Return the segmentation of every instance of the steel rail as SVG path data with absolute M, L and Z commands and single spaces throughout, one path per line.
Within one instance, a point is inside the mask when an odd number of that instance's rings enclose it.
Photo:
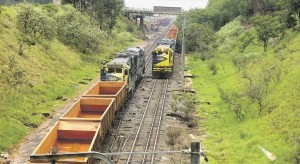
M 163 35 L 161 34 L 157 34 L 153 40 L 153 41 L 149 43 L 145 49 L 145 55 L 146 59 L 145 63 L 146 69 L 145 73 L 147 73 L 151 70 L 149 66 L 151 62 L 152 56 L 152 50 L 156 47 L 158 40 L 160 40 L 161 39 Z M 114 137 L 110 147 L 110 152 L 112 152 L 118 139 L 117 137 L 120 131 L 122 122 L 121 119 L 118 123 L 117 128 L 115 133 L 115 137 Z M 118 113 L 116 116 L 116 117 L 120 117 L 123 118 L 126 113 L 128 109 L 132 99 L 128 99 L 130 100 L 126 103 L 127 105 L 123 111 Z M 123 143 L 123 146 L 120 145 L 119 151 L 125 148 L 126 143 Z M 144 83 L 145 78 L 143 78 L 140 83 L 140 85 Z M 135 92 L 134 92 L 131 98 L 137 93 Z M 166 37 L 166 35 L 169 30 L 168 30 L 165 35 Z M 128 137 L 127 139 L 130 137 L 128 135 Z M 125 141 L 127 142 L 127 140 Z
M 164 110 L 165 102 L 167 91 L 169 79 L 165 80 L 167 81 L 166 83 L 165 92 L 163 100 L 163 103 L 161 108 L 161 112 L 159 120 L 158 128 L 157 131 L 154 145 L 153 150 L 153 152 L 155 152 L 157 144 L 157 142 L 161 126 L 161 122 L 163 115 Z M 154 158 L 154 154 L 152 154 L 151 160 L 151 164 L 153 164 Z
M 155 107 L 155 111 L 153 119 L 151 123 L 151 128 L 149 130 L 148 135 L 147 142 L 145 146 L 144 152 L 147 152 L 148 148 L 150 144 L 150 141 L 154 126 L 155 122 L 157 117 L 156 117 L 159 107 L 159 105 L 161 101 L 161 96 L 163 95 L 163 91 L 165 91 L 162 89 L 159 95 L 159 97 L 157 103 Z M 146 155 L 145 153 L 143 157 L 142 163 L 145 163 Z M 166 90 L 167 88 L 164 89 Z
M 149 46 L 147 46 L 148 49 L 146 50 L 145 48 L 145 54 L 150 54 L 148 55 L 149 57 L 147 59 L 151 58 L 151 53 L 153 48 L 152 48 L 157 42 L 160 38 L 162 36 L 157 37 Z M 120 113 L 123 113 L 122 117 L 121 115 L 122 118 L 128 109 L 129 107 L 129 105 L 123 110 L 125 111 L 120 112 L 115 116 L 118 117 L 119 117 Z M 112 142 L 110 149 L 110 153 L 111 152 L 117 140 L 116 137 L 115 137 Z M 116 132 L 117 135 L 119 132 L 119 131 L 121 124 L 122 121 L 119 121 Z M 143 78 L 140 84 L 143 84 L 144 82 L 144 78 Z M 131 103 L 131 99 L 128 100 L 130 101 L 125 104 L 129 104 Z M 132 96 L 133 98 L 136 92 L 134 92 Z M 149 65 L 149 64 L 146 64 L 146 68 Z M 150 61 L 148 62 L 150 63 Z M 147 72 L 147 69 L 146 70 Z
M 141 128 L 142 125 L 146 114 L 150 103 L 150 101 L 152 98 L 152 96 L 154 92 L 155 86 L 156 88 L 157 79 L 155 79 L 155 81 L 151 91 L 150 96 L 149 98 L 143 114 L 142 118 L 140 122 L 140 124 L 138 128 L 138 131 L 137 132 L 131 148 L 130 152 L 133 152 L 134 147 L 140 132 Z M 126 164 L 128 164 L 129 163 L 131 158 L 131 154 L 130 154 L 126 162 Z

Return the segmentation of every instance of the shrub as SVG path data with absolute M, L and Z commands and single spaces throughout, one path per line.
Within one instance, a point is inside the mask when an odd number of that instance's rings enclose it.
M 133 25 L 128 25 L 126 29 L 126 31 L 131 33 L 134 32 L 134 28 Z
M 17 62 L 14 56 L 12 57 L 10 57 L 8 66 L 2 68 L 1 73 L 1 79 L 5 79 L 7 83 L 15 87 L 20 84 L 22 84 L 26 82 L 25 78 L 26 76 L 25 71 L 17 67 Z
M 38 11 L 34 9 L 30 6 L 21 6 L 20 12 L 17 16 L 17 25 L 18 29 L 22 32 L 22 35 L 27 35 L 37 40 L 42 39 L 51 39 L 55 37 L 56 33 L 56 24 L 54 20 L 48 17 L 41 12 Z
M 0 16 L 2 13 L 3 9 L 1 5 L 0 6 Z
M 77 12 L 72 11 L 63 15 L 58 18 L 58 36 L 59 40 L 68 45 L 79 50 L 81 52 L 85 54 L 89 54 L 94 53 L 100 51 L 100 46 L 104 37 L 104 35 L 98 28 L 97 29 L 94 23 L 86 17 L 81 14 Z
M 237 54 L 232 56 L 232 61 L 234 65 L 238 70 L 239 71 L 240 71 L 245 68 L 248 63 L 248 61 L 247 57 L 246 57 L 242 54 Z
M 246 104 L 243 102 L 245 98 L 244 98 L 245 96 L 237 92 L 235 92 L 231 93 L 227 92 L 221 88 L 217 88 L 219 89 L 220 96 L 224 102 L 226 102 L 229 106 L 229 110 L 234 112 L 237 118 L 241 120 L 243 120 L 248 112 L 248 107 L 242 104 Z M 248 105 L 247 103 L 246 105 Z
M 186 120 L 190 121 L 193 117 L 194 110 L 196 106 L 196 97 L 192 94 L 188 93 L 184 93 L 181 95 L 172 95 L 172 99 L 170 103 L 170 106 L 174 112 L 180 111 L 178 112 L 184 113 L 185 117 Z M 192 120 L 191 122 L 193 122 Z
M 220 98 L 227 103 L 231 102 L 230 101 L 230 98 L 228 93 L 220 87 L 218 89 L 220 94 Z
M 43 5 L 42 8 L 45 12 L 46 10 L 46 14 L 50 17 L 54 17 L 53 16 L 58 13 L 58 7 L 53 4 L 45 4 L 47 5 Z
M 169 126 L 166 131 L 166 144 L 169 146 L 175 146 L 178 142 L 179 137 L 182 135 L 183 131 L 183 129 L 179 127 L 171 126 Z
M 215 75 L 217 73 L 217 69 L 216 62 L 214 60 L 210 60 L 208 64 L 209 69 L 212 71 L 212 75 Z
M 44 39 L 45 40 L 49 40 L 53 39 L 56 35 L 56 22 L 51 18 L 47 16 L 41 12 L 36 10 L 30 6 L 21 6 L 20 11 L 17 16 L 17 27 L 20 31 L 21 32 L 19 38 L 18 36 L 19 46 L 19 55 L 23 55 L 24 53 L 24 45 L 30 46 L 34 45 L 39 41 Z

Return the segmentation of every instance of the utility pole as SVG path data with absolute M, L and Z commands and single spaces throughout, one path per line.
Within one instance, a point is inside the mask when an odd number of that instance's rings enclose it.
M 181 64 L 182 66 L 181 71 L 181 87 L 184 92 L 184 75 L 185 59 L 185 28 L 186 22 L 186 18 L 185 16 L 184 21 L 182 25 L 183 35 L 182 41 L 182 45 L 181 60 Z
M 200 164 L 200 143 L 198 142 L 192 142 L 191 145 L 191 164 Z

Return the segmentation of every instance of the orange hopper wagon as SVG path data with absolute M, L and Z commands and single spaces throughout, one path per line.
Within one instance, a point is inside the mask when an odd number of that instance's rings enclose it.
M 126 82 L 122 81 L 108 82 L 104 81 L 100 81 L 89 90 L 67 110 L 51 129 L 31 155 L 30 163 L 48 163 L 51 161 L 47 160 L 36 159 L 32 156 L 39 155 L 45 155 L 55 149 L 58 153 L 75 153 L 82 152 L 99 151 L 101 142 L 109 128 L 117 111 L 122 105 L 125 99 L 127 93 Z M 93 158 L 77 157 L 79 158 L 74 158 L 58 159 L 57 163 L 80 164 L 91 164 L 95 162 Z
M 173 24 L 168 32 L 166 36 L 166 38 L 175 40 L 176 42 L 177 34 L 177 26 L 174 24 Z
M 99 145 L 99 140 L 98 138 L 100 126 L 98 122 L 76 121 L 58 121 L 49 132 L 43 140 L 35 150 L 32 155 L 48 154 L 51 149 L 55 147 L 58 151 L 58 153 L 66 153 L 85 152 L 97 150 L 97 145 Z M 80 158 L 61 159 L 55 163 L 74 163 L 78 164 L 93 163 L 93 159 L 89 158 L 80 157 Z M 49 163 L 49 160 L 31 160 L 30 163 Z
M 83 96 L 84 97 L 88 97 L 107 98 L 115 98 L 116 112 L 119 110 L 125 100 L 125 99 L 127 92 L 127 83 L 124 81 L 100 81 L 96 84 L 86 92 Z
M 114 102 L 115 99 L 109 98 L 95 98 L 83 97 L 73 104 L 67 111 L 60 119 L 66 121 L 70 120 L 83 121 L 100 122 L 100 128 L 99 135 L 101 141 L 104 137 L 114 117 L 115 112 L 114 114 L 115 109 Z

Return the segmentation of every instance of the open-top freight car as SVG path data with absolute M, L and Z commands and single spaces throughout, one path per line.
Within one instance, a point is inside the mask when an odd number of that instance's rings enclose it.
M 126 86 L 127 86 L 127 82 L 123 81 L 99 81 L 84 94 L 83 97 L 87 97 L 106 98 L 114 98 L 115 100 L 115 112 L 117 112 L 121 107 L 124 102 L 128 92 Z
M 177 34 L 178 27 L 177 29 L 177 26 L 175 24 L 173 24 L 166 35 L 166 38 L 174 40 L 176 42 L 178 32 Z
M 47 154 L 54 150 L 58 151 L 58 153 L 70 153 L 94 151 L 99 151 L 100 143 L 106 134 L 116 113 L 123 103 L 127 93 L 126 86 L 126 82 L 122 81 L 116 82 L 117 81 L 107 82 L 99 81 L 84 94 L 84 96 L 74 103 L 62 116 L 44 138 L 36 149 L 31 155 L 32 156 L 36 155 Z M 81 157 L 79 158 L 60 159 L 55 163 L 82 164 L 86 163 L 90 164 L 94 163 L 93 158 L 85 158 Z M 37 160 L 31 159 L 29 163 L 49 163 L 49 160 Z
M 84 121 L 69 120 L 67 121 L 59 121 L 55 124 L 35 150 L 31 156 L 34 155 L 44 154 L 48 154 L 52 151 L 57 151 L 60 153 L 71 153 L 82 152 L 95 151 L 99 149 L 98 146 L 100 142 L 99 132 L 100 128 L 100 124 L 98 122 Z M 79 157 L 79 158 L 60 159 L 56 163 L 86 164 L 86 163 L 90 164 L 94 163 L 92 158 Z M 30 163 L 50 163 L 50 160 L 30 160 Z
M 69 121 L 69 120 L 84 121 L 99 122 L 100 126 L 99 137 L 101 141 L 104 138 L 106 133 L 110 126 L 112 121 L 113 121 L 115 114 L 115 99 L 111 98 L 98 98 L 88 97 L 84 97 L 82 98 L 81 98 L 69 108 L 67 112 L 60 118 L 60 120 Z

